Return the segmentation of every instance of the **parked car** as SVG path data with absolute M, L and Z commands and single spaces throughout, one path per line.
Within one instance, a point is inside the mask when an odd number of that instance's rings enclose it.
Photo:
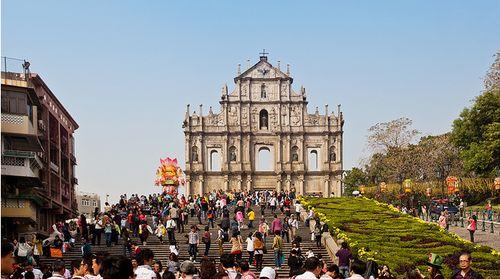
M 441 212 L 447 209 L 449 214 L 456 217 L 457 219 L 459 216 L 459 208 L 452 203 L 452 202 L 445 200 L 433 200 L 432 202 L 431 200 L 430 211 L 430 217 L 433 219 L 437 220 L 441 214 Z

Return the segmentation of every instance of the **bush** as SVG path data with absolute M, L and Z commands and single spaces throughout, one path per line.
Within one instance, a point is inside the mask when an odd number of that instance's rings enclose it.
M 488 278 L 500 278 L 500 270 L 496 267 L 500 266 L 500 253 L 489 247 L 476 245 L 444 230 L 436 225 L 402 213 L 393 207 L 389 205 L 365 198 L 343 198 L 305 198 L 301 200 L 305 207 L 311 206 L 320 219 L 329 225 L 332 235 L 338 240 L 347 241 L 356 256 L 363 260 L 374 260 L 381 264 L 386 264 L 399 275 L 403 275 L 407 267 L 417 267 L 425 271 L 425 264 L 429 253 L 436 253 L 445 257 L 445 266 L 443 270 L 446 279 L 451 275 L 451 271 L 458 263 L 458 254 L 462 251 L 468 251 L 473 253 L 473 268 Z

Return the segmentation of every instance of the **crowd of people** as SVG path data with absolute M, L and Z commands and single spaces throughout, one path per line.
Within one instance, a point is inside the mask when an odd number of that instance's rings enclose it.
M 51 235 L 42 241 L 34 235 L 29 241 L 21 237 L 18 242 L 2 241 L 2 278 L 139 278 L 206 278 L 251 279 L 262 278 L 275 279 L 285 263 L 290 269 L 287 277 L 301 279 L 317 278 L 326 279 L 353 278 L 393 278 L 388 267 L 372 261 L 366 263 L 353 257 L 346 242 L 342 244 L 340 249 L 335 255 L 338 259 L 338 265 L 323 260 L 322 255 L 309 250 L 302 251 L 302 237 L 297 233 L 299 227 L 310 228 L 311 239 L 317 247 L 321 247 L 323 234 L 329 231 L 328 226 L 320 221 L 312 210 L 305 218 L 301 218 L 302 206 L 296 199 L 295 192 L 256 191 L 252 192 L 216 191 L 202 196 L 172 197 L 166 194 L 155 194 L 148 196 L 122 195 L 118 203 L 111 205 L 106 203 L 103 211 L 96 210 L 89 221 L 83 214 L 78 220 L 64 221 L 54 224 Z M 452 279 L 482 278 L 470 268 L 471 256 L 466 253 L 460 257 L 460 270 Z M 154 252 L 147 247 L 151 237 L 156 237 L 169 253 L 169 259 L 165 262 L 155 260 Z M 123 256 L 113 256 L 103 252 L 93 252 L 93 248 L 102 244 L 109 247 L 120 244 L 119 238 L 123 247 Z M 433 254 L 429 261 L 429 277 L 439 279 L 442 258 Z M 76 238 L 81 241 L 81 258 L 68 263 L 63 260 L 65 252 L 75 247 Z M 189 260 L 179 261 L 179 242 L 184 240 L 188 244 Z M 264 266 L 264 254 L 269 253 L 268 248 L 273 251 L 274 267 Z M 212 242 L 216 243 L 219 256 L 218 263 L 208 256 Z M 40 255 L 57 258 L 52 265 L 40 265 Z M 425 278 L 419 271 L 412 269 L 407 272 L 407 278 Z M 284 254 L 283 242 L 292 243 L 288 256 Z M 224 251 L 224 243 L 230 243 L 230 250 Z M 245 241 L 241 231 L 248 231 Z M 260 212 L 261 217 L 257 218 L 254 208 Z M 272 216 L 271 220 L 265 218 L 266 213 Z M 252 271 L 252 267 L 258 272 L 259 278 Z M 218 233 L 212 235 L 216 228 Z M 101 243 L 103 234 L 105 242 Z M 199 261 L 200 268 L 195 267 Z

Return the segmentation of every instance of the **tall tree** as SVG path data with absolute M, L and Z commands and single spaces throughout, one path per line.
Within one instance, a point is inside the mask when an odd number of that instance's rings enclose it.
M 453 129 L 451 139 L 454 144 L 460 149 L 460 155 L 466 170 L 480 176 L 493 176 L 500 165 L 500 87 L 499 83 L 500 77 L 500 54 L 497 52 L 495 61 L 492 65 L 485 78 L 485 92 L 476 98 L 471 108 L 466 108 L 461 112 L 460 117 L 453 122 Z
M 399 149 L 408 146 L 415 137 L 420 131 L 411 128 L 412 120 L 405 117 L 403 117 L 398 119 L 383 123 L 379 123 L 369 128 L 368 144 L 374 153 L 387 153 L 389 149 L 394 148 Z

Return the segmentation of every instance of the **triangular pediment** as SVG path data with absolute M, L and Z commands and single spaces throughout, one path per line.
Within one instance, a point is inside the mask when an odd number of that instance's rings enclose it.
M 246 70 L 238 76 L 234 78 L 235 82 L 240 79 L 252 78 L 253 79 L 276 79 L 274 78 L 292 79 L 291 77 L 284 73 L 279 69 L 275 67 L 265 59 L 264 60 L 261 56 L 261 60 L 251 67 Z

